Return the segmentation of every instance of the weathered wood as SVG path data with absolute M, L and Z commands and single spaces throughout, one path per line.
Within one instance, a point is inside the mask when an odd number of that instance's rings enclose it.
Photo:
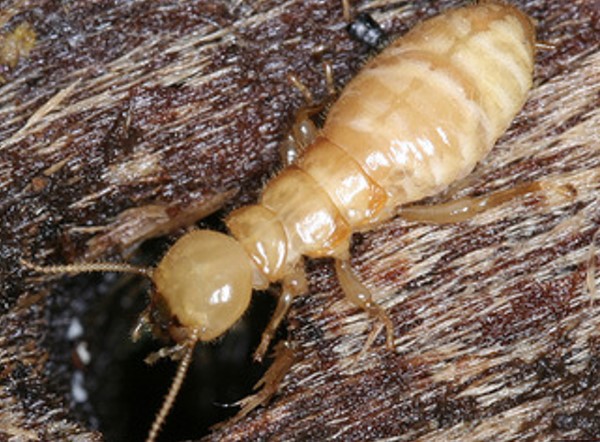
M 122 259 L 150 236 L 173 233 L 223 206 L 227 209 L 250 201 L 278 165 L 277 143 L 286 133 L 303 98 L 286 78 L 292 71 L 320 97 L 327 93 L 322 71 L 313 53 L 321 48 L 332 64 L 340 87 L 358 69 L 368 52 L 346 36 L 339 2 L 294 0 L 287 2 L 96 2 L 18 1 L 2 4 L 2 42 L 20 23 L 28 23 L 37 35 L 31 52 L 23 50 L 16 64 L 3 62 L 0 101 L 0 373 L 0 439 L 19 435 L 25 440 L 101 440 L 103 436 L 68 408 L 70 344 L 58 335 L 48 311 L 56 307 L 76 311 L 99 295 L 89 293 L 93 278 L 74 285 L 58 284 L 24 271 L 18 261 L 22 256 L 46 264 L 97 259 Z M 535 86 L 525 108 L 489 156 L 470 177 L 427 203 L 490 193 L 535 180 L 543 182 L 548 190 L 524 195 L 462 223 L 436 226 L 408 222 L 399 217 L 371 232 L 356 235 L 352 263 L 394 319 L 398 353 L 385 351 L 382 336 L 361 359 L 356 360 L 373 322 L 344 301 L 328 262 L 308 264 L 311 293 L 295 301 L 288 323 L 299 359 L 271 404 L 211 434 L 209 440 L 322 439 L 364 440 L 394 436 L 400 439 L 457 440 L 584 438 L 600 437 L 600 302 L 591 300 L 589 262 L 598 262 L 600 246 L 590 259 L 591 241 L 600 224 L 600 4 L 596 1 L 523 0 L 516 3 L 538 20 L 539 39 L 555 46 L 538 53 Z M 420 0 L 409 3 L 384 1 L 356 3 L 356 10 L 369 10 L 392 34 L 400 34 L 422 19 L 458 4 L 454 1 L 431 4 Z

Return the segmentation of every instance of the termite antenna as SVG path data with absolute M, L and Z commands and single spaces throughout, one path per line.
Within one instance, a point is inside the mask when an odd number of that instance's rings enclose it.
M 154 442 L 159 433 L 160 429 L 173 405 L 182 385 L 191 362 L 194 350 L 198 337 L 198 331 L 196 328 L 190 337 L 186 350 L 181 360 L 169 391 L 165 398 L 161 407 L 154 420 L 147 437 L 146 442 Z
M 20 259 L 20 263 L 25 267 L 38 273 L 51 274 L 66 274 L 73 275 L 83 273 L 104 272 L 132 273 L 147 277 L 151 279 L 153 272 L 152 268 L 141 267 L 125 263 L 112 263 L 108 262 L 88 263 L 60 265 L 39 266 L 24 259 Z

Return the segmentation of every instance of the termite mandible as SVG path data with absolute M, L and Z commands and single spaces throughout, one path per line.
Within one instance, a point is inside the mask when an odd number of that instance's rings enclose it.
M 98 263 L 43 267 L 23 262 L 33 270 L 46 273 L 74 273 L 98 271 L 136 272 L 151 279 L 154 287 L 149 306 L 140 317 L 136 331 L 150 325 L 167 329 L 176 346 L 161 350 L 154 358 L 165 356 L 180 358 L 179 368 L 170 390 L 150 430 L 147 441 L 154 441 L 179 391 L 197 342 L 213 341 L 236 323 L 248 308 L 252 292 L 280 282 L 282 288 L 276 310 L 254 355 L 260 361 L 294 298 L 306 291 L 303 258 L 334 258 L 337 277 L 348 300 L 385 325 L 387 348 L 394 349 L 393 322 L 350 269 L 349 248 L 352 232 L 371 229 L 395 215 L 397 207 L 440 192 L 452 182 L 466 176 L 493 146 L 523 105 L 532 84 L 536 33 L 531 19 L 513 5 L 482 3 L 456 9 L 422 22 L 370 60 L 349 83 L 329 111 L 322 129 L 305 132 L 308 147 L 265 186 L 258 203 L 237 209 L 225 218 L 230 235 L 207 230 L 190 231 L 177 241 L 153 270 L 124 264 Z M 264 395 L 241 402 L 244 414 L 270 397 L 293 360 L 289 347 L 279 346 L 279 354 L 263 387 Z

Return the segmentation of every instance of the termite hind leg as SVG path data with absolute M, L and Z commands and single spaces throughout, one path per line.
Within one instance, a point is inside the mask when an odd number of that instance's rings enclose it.
M 276 332 L 281 322 L 287 313 L 295 297 L 307 291 L 307 284 L 305 274 L 301 265 L 294 270 L 294 272 L 283 280 L 281 291 L 275 311 L 261 337 L 261 341 L 254 354 L 254 359 L 258 362 L 262 361 Z
M 393 324 L 390 318 L 383 308 L 373 301 L 371 292 L 358 279 L 352 270 L 348 260 L 335 259 L 335 266 L 338 279 L 346 297 L 355 305 L 363 310 L 373 317 L 381 321 L 386 330 L 386 345 L 389 351 L 394 351 L 394 337 Z M 374 335 L 367 338 L 367 347 L 371 344 L 375 337 Z M 379 333 L 380 328 L 375 324 L 374 333 Z
M 476 197 L 463 197 L 443 203 L 433 205 L 400 207 L 398 214 L 405 220 L 435 224 L 445 224 L 465 221 L 484 211 L 490 210 L 515 199 L 537 194 L 544 197 L 549 201 L 567 201 L 572 199 L 576 190 L 568 186 L 542 180 L 523 183 L 507 189 L 495 191 L 488 194 Z

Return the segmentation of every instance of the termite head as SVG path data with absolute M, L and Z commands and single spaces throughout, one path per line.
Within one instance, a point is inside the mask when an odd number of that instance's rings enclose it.
M 194 344 L 198 341 L 210 341 L 223 334 L 243 315 L 249 304 L 252 292 L 252 273 L 250 259 L 238 241 L 224 234 L 206 230 L 196 230 L 185 235 L 174 244 L 153 271 L 149 272 L 155 287 L 149 312 L 141 317 L 141 325 L 149 317 L 155 332 L 157 328 L 165 329 L 173 340 L 178 343 L 173 354 L 178 355 L 178 348 L 182 350 L 180 363 L 171 387 L 150 429 L 147 442 L 155 441 L 161 426 L 174 402 L 191 361 Z M 159 351 L 148 358 L 149 363 L 171 351 Z
M 151 278 L 155 287 L 149 312 L 154 330 L 161 329 L 167 331 L 171 338 L 179 344 L 188 340 L 195 329 L 199 341 L 210 341 L 223 334 L 243 315 L 249 304 L 252 292 L 252 272 L 248 256 L 236 240 L 224 234 L 207 230 L 197 230 L 189 233 L 177 241 L 169 250 L 152 273 Z
M 173 383 L 151 427 L 147 441 L 152 442 L 156 439 L 161 426 L 174 402 L 191 361 L 195 344 L 199 341 L 210 341 L 220 336 L 238 321 L 248 307 L 252 293 L 253 274 L 250 259 L 239 242 L 233 238 L 224 234 L 206 230 L 196 230 L 187 234 L 177 241 L 154 269 L 142 268 L 128 264 L 96 263 L 50 266 L 45 267 L 22 261 L 23 265 L 38 272 L 49 274 L 73 274 L 91 272 L 113 272 L 136 273 L 150 278 L 155 286 L 149 308 L 141 316 L 133 336 L 135 340 L 148 325 L 157 336 L 168 335 L 176 342 L 176 346 L 162 349 L 146 358 L 150 363 L 161 357 L 170 356 L 180 361 Z
M 253 286 L 251 261 L 240 243 L 233 238 L 224 234 L 207 230 L 196 230 L 185 235 L 172 246 L 155 269 L 143 268 L 124 263 L 91 263 L 53 266 L 39 266 L 23 260 L 25 266 L 38 272 L 49 274 L 74 274 L 92 272 L 113 272 L 136 273 L 150 278 L 154 284 L 154 290 L 149 308 L 142 314 L 138 328 L 134 333 L 134 339 L 138 337 L 143 326 L 149 325 L 157 335 L 168 334 L 176 343 L 189 345 L 197 341 L 211 341 L 226 332 L 243 314 L 249 305 Z

